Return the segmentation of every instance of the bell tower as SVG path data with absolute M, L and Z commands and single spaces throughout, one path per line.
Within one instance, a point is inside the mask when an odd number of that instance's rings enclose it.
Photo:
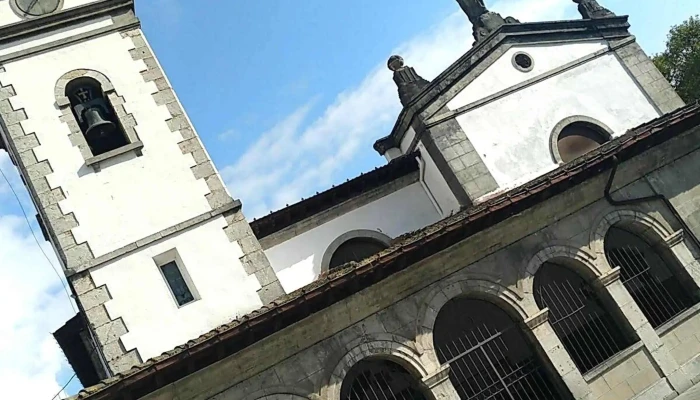
M 72 333 L 91 358 L 99 379 L 122 371 L 196 337 L 247 312 L 254 310 L 284 294 L 275 274 L 242 213 L 240 202 L 231 197 L 143 34 L 131 0 L 7 0 L 0 3 L 0 147 L 6 149 L 19 170 L 36 207 L 40 224 L 58 256 L 80 309 L 71 326 L 84 327 Z

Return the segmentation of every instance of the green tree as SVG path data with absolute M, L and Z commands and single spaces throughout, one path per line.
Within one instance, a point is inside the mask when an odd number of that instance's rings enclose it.
M 679 25 L 672 27 L 668 35 L 665 51 L 654 56 L 653 60 L 656 66 L 671 84 L 683 100 L 688 103 L 700 99 L 700 18 L 696 16 L 690 18 Z

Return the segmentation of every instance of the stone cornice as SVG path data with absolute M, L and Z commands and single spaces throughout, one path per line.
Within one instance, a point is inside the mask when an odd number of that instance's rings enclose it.
M 76 24 L 107 15 L 112 15 L 122 13 L 130 13 L 134 23 L 138 24 L 138 19 L 133 15 L 134 11 L 134 0 L 105 0 L 92 3 L 86 5 L 68 9 L 64 11 L 42 17 L 34 18 L 7 25 L 0 28 L 0 45 L 5 45 L 32 36 L 49 33 Z

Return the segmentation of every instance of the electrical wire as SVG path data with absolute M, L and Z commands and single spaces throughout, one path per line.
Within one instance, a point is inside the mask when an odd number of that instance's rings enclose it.
M 57 399 L 55 398 L 61 395 L 61 394 L 65 389 L 77 375 L 75 372 L 71 377 L 66 383 L 51 399 L 52 400 Z
M 4 172 L 0 167 L 0 174 L 4 179 L 14 196 L 20 208 L 31 233 L 31 234 L 44 257 L 51 266 L 57 277 L 61 283 L 65 293 L 74 312 L 77 312 L 73 303 L 70 293 L 66 284 L 62 278 L 61 275 L 42 247 L 31 225 L 30 221 L 19 197 L 17 193 Z

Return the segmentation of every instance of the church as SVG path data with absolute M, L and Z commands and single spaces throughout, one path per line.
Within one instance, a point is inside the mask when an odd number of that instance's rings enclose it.
M 0 147 L 10 155 L 37 210 L 37 221 L 56 254 L 80 311 L 53 334 L 84 387 L 75 400 L 475 400 L 498 399 L 636 400 L 681 399 L 700 382 L 700 189 L 700 104 L 684 104 L 636 41 L 627 19 L 595 0 L 573 0 L 582 18 L 563 21 L 523 22 L 489 9 L 481 0 L 456 0 L 473 26 L 473 47 L 430 82 L 420 76 L 420 67 L 397 55 L 387 58 L 402 108 L 391 131 L 375 141 L 374 150 L 387 159 L 385 165 L 257 220 L 247 221 L 234 186 L 227 189 L 140 28 L 133 0 L 7 0 L 0 3 Z

